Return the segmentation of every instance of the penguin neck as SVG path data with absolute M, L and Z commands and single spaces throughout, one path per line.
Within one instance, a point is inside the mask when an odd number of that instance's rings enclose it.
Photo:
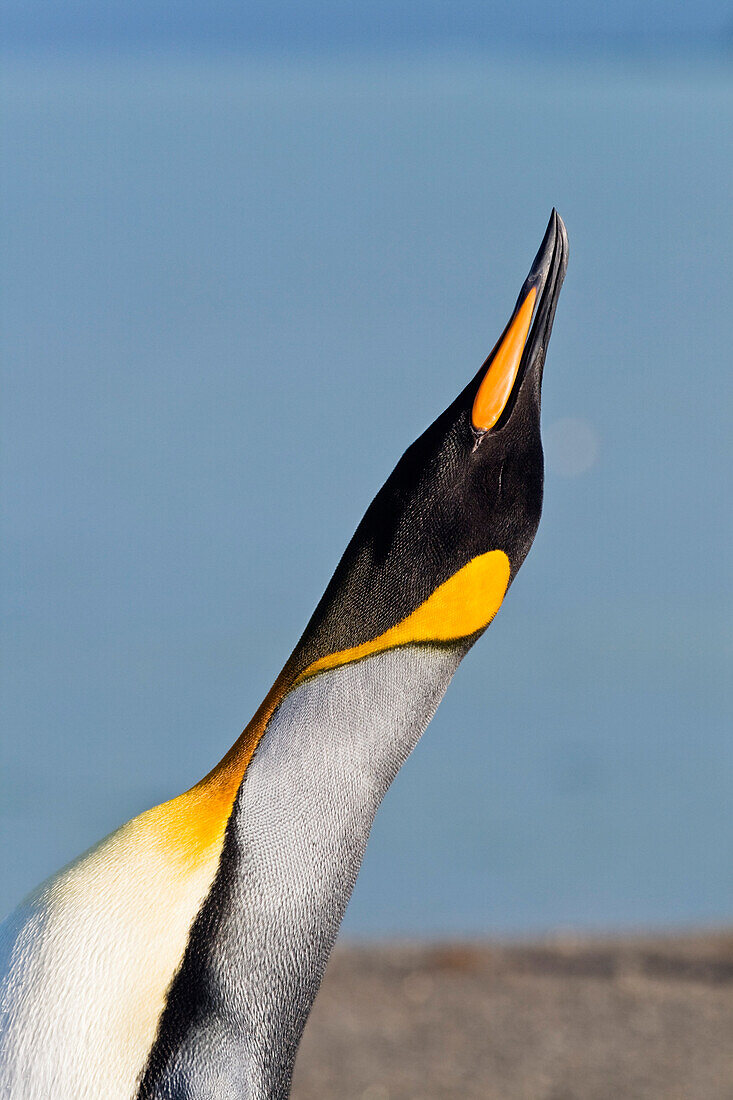
M 285 697 L 273 715 L 241 785 L 227 831 L 217 879 L 196 924 L 184 963 L 169 997 L 169 1012 L 159 1039 L 164 1050 L 176 1034 L 176 1064 L 159 1065 L 161 1083 L 172 1083 L 183 1068 L 196 1074 L 194 1053 L 204 1040 L 235 1093 L 268 1100 L 287 1096 L 297 1047 L 361 864 L 374 815 L 390 783 L 426 728 L 466 648 L 407 645 L 317 675 L 299 684 Z M 186 1011 L 192 1003 L 209 1005 L 206 1020 Z

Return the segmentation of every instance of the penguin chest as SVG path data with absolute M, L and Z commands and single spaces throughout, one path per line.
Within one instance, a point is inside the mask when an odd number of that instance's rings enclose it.
M 155 1035 L 169 985 L 181 961 L 193 920 L 213 880 L 219 851 L 191 865 L 161 844 L 148 813 L 126 825 L 41 887 L 0 926 L 0 1096 L 23 1100 L 132 1100 Z

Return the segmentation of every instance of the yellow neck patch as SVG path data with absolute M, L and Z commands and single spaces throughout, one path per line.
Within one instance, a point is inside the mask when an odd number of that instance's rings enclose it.
M 503 551 L 494 550 L 474 558 L 440 586 L 414 611 L 403 620 L 374 639 L 352 648 L 328 655 L 314 662 L 296 678 L 293 686 L 320 672 L 354 662 L 370 655 L 410 643 L 445 642 L 468 637 L 489 625 L 502 603 L 510 577 L 509 559 Z
M 217 859 L 223 841 L 224 831 L 240 784 L 256 748 L 276 707 L 294 687 L 314 675 L 402 645 L 453 641 L 468 637 L 489 625 L 502 603 L 510 578 L 510 562 L 504 551 L 494 550 L 474 558 L 433 592 L 424 602 L 402 621 L 372 640 L 351 648 L 330 654 L 312 663 L 292 681 L 282 672 L 244 732 L 217 766 L 191 790 L 143 815 L 150 826 L 165 836 L 168 843 L 176 848 L 185 860 Z

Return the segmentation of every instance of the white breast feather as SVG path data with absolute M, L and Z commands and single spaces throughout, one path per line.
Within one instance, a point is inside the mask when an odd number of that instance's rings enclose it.
M 194 867 L 161 846 L 148 814 L 143 814 L 118 830 L 42 886 L 0 925 L 0 1098 L 10 1100 L 133 1100 L 139 1075 L 153 1041 L 167 989 L 183 955 L 190 927 L 214 876 L 217 854 Z

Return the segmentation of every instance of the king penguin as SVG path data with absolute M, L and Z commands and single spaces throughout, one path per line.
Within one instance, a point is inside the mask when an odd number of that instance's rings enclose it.
M 545 356 L 567 260 L 567 236 L 555 210 L 505 331 L 474 379 L 405 453 L 365 513 L 300 640 L 256 714 L 224 759 L 192 789 L 130 821 L 38 888 L 0 927 L 0 1098 L 8 1100 L 282 1100 L 288 1097 L 297 1048 L 358 872 L 375 812 L 392 780 L 424 731 L 461 660 L 490 623 L 530 548 L 539 523 L 544 490 L 539 401 Z

